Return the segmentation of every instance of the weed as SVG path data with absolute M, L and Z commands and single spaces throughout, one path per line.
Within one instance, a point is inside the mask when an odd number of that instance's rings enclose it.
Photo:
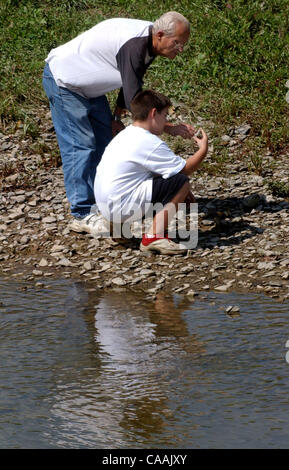
M 52 144 L 48 145 L 49 144 L 43 141 L 39 140 L 32 145 L 32 150 L 40 156 L 41 160 L 40 166 L 44 168 L 56 168 L 61 167 L 62 163 L 58 146 L 56 144 Z
M 38 177 L 31 173 L 29 173 L 25 172 L 21 173 L 21 176 L 14 178 L 16 179 L 4 180 L 9 176 L 18 174 L 14 172 L 9 175 L 2 177 L 2 169 L 0 172 L 0 186 L 1 192 L 9 191 L 8 192 L 12 190 L 23 189 L 25 190 L 34 189 L 39 183 Z M 5 170 L 4 173 L 5 175 Z
M 255 154 L 250 156 L 250 160 L 248 164 L 249 171 L 250 170 L 256 173 L 256 174 L 261 176 L 263 172 L 264 168 L 263 167 L 263 159 L 261 155 L 257 155 Z
M 18 169 L 13 164 L 9 162 L 5 162 L 0 170 L 0 180 L 4 179 L 18 172 Z M 20 169 L 22 169 L 21 167 Z
M 238 119 L 251 125 L 254 153 L 258 154 L 268 147 L 274 156 L 289 149 L 287 130 L 288 124 L 289 108 L 285 98 L 285 84 L 288 79 L 289 42 L 288 13 L 289 5 L 287 0 L 245 2 L 241 0 L 227 3 L 214 0 L 166 0 L 160 3 L 149 0 L 113 0 L 107 3 L 100 0 L 65 0 L 58 2 L 51 0 L 0 0 L 1 48 L 0 121 L 6 126 L 22 120 L 24 133 L 32 136 L 38 133 L 37 127 L 29 120 L 23 122 L 23 113 L 29 114 L 29 109 L 48 103 L 41 84 L 41 77 L 45 57 L 52 48 L 64 43 L 104 19 L 119 16 L 139 18 L 152 21 L 166 11 L 177 10 L 184 14 L 191 23 L 192 34 L 186 51 L 172 61 L 160 57 L 154 61 L 145 77 L 144 86 L 154 88 L 187 105 L 194 115 L 199 114 L 217 123 L 219 128 L 227 128 Z M 259 162 L 253 162 L 251 166 L 259 171 Z
M 288 198 L 289 196 L 289 184 L 282 181 L 275 181 L 271 179 L 267 179 L 266 182 L 267 186 L 272 193 L 272 195 L 277 197 L 284 198 Z
M 34 188 L 37 184 L 37 180 L 36 176 L 32 173 L 26 170 L 23 163 L 19 161 L 16 165 L 9 162 L 5 162 L 0 169 L 0 186 L 1 192 L 14 190 L 19 189 L 29 189 Z M 15 179 L 10 177 L 15 176 Z

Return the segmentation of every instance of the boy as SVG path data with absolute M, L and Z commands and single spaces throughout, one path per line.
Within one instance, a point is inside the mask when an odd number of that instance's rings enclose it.
M 123 222 L 131 216 L 131 213 L 137 206 L 143 216 L 148 203 L 162 203 L 165 207 L 154 216 L 151 228 L 143 236 L 140 246 L 141 251 L 155 251 L 165 255 L 185 253 L 186 249 L 180 244 L 176 243 L 164 235 L 179 203 L 186 201 L 194 202 L 190 188 L 188 176 L 199 167 L 207 152 L 208 146 L 208 137 L 202 129 L 202 138 L 193 137 L 199 148 L 196 153 L 186 160 L 174 154 L 169 148 L 158 136 L 162 134 L 165 126 L 168 109 L 171 104 L 170 100 L 161 94 L 150 90 L 144 90 L 137 94 L 131 103 L 131 108 L 133 123 L 115 137 L 106 148 L 98 167 L 94 184 L 95 198 L 97 204 L 105 218 L 111 221 L 117 216 L 118 220 Z

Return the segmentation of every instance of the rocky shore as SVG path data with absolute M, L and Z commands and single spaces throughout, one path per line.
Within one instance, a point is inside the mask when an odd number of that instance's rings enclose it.
M 71 278 L 92 283 L 96 288 L 141 291 L 153 298 L 159 291 L 182 294 L 192 298 L 202 291 L 226 292 L 231 291 L 264 293 L 279 300 L 289 299 L 289 259 L 288 246 L 289 224 L 289 199 L 273 196 L 267 184 L 268 177 L 283 183 L 288 182 L 288 154 L 278 156 L 278 161 L 268 152 L 262 156 L 262 169 L 256 174 L 245 159 L 240 157 L 243 143 L 250 134 L 250 126 L 245 123 L 230 129 L 221 139 L 232 158 L 226 167 L 212 175 L 203 171 L 195 174 L 191 179 L 192 188 L 198 202 L 198 246 L 184 256 L 167 256 L 141 253 L 138 248 L 139 240 L 132 241 L 127 245 L 122 245 L 111 239 L 98 238 L 69 231 L 68 224 L 71 219 L 64 189 L 62 168 L 51 165 L 51 150 L 57 147 L 48 111 L 43 109 L 43 116 L 39 122 L 41 133 L 37 146 L 23 131 L 23 126 L 12 133 L 0 134 L 0 270 L 1 276 L 32 281 L 39 287 L 48 278 Z M 216 167 L 215 150 L 212 141 L 206 163 Z M 201 120 L 197 123 L 202 125 L 210 136 L 210 124 Z

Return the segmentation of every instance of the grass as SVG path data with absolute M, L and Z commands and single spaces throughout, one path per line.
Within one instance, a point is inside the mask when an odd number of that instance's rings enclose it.
M 283 181 L 278 181 L 270 179 L 267 179 L 266 183 L 273 196 L 279 197 L 282 198 L 289 198 L 289 183 L 287 183 Z
M 34 111 L 47 103 L 42 87 L 41 78 L 45 57 L 52 48 L 67 41 L 105 18 L 120 16 L 154 20 L 165 11 L 176 10 L 182 13 L 190 20 L 192 31 L 188 49 L 173 61 L 158 57 L 145 76 L 145 86 L 157 89 L 186 106 L 188 119 L 194 122 L 195 116 L 210 118 L 215 124 L 214 134 L 219 135 L 232 125 L 245 121 L 251 125 L 250 137 L 243 143 L 257 154 L 268 148 L 274 155 L 288 151 L 288 128 L 289 106 L 285 99 L 287 90 L 285 84 L 288 79 L 289 39 L 289 9 L 287 0 L 254 1 L 232 0 L 227 2 L 219 0 L 180 0 L 157 2 L 150 0 L 114 0 L 107 2 L 96 0 L 64 0 L 60 3 L 49 0 L 0 0 L 1 79 L 0 90 L 0 117 L 3 131 L 17 128 L 21 123 L 23 132 L 36 140 L 40 133 Z M 111 93 L 109 99 L 113 101 L 117 93 Z
M 31 189 L 37 186 L 39 182 L 37 176 L 31 171 L 27 171 L 27 169 L 22 162 L 19 162 L 15 165 L 9 162 L 3 165 L 0 169 L 0 191 L 5 191 L 21 189 Z M 9 177 L 13 177 L 13 179 L 9 181 Z

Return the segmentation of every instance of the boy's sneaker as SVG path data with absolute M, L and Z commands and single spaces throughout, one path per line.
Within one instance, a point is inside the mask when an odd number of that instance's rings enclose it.
M 182 254 L 187 252 L 187 248 L 185 248 L 183 244 L 173 242 L 168 236 L 164 237 L 149 237 L 144 234 L 140 246 L 140 251 L 151 251 L 166 255 Z
M 78 232 L 79 233 L 84 232 L 92 234 L 92 235 L 100 237 L 104 235 L 109 236 L 110 232 L 110 223 L 100 214 L 90 214 L 84 218 L 80 219 L 75 218 L 69 225 L 68 228 L 72 231 Z

